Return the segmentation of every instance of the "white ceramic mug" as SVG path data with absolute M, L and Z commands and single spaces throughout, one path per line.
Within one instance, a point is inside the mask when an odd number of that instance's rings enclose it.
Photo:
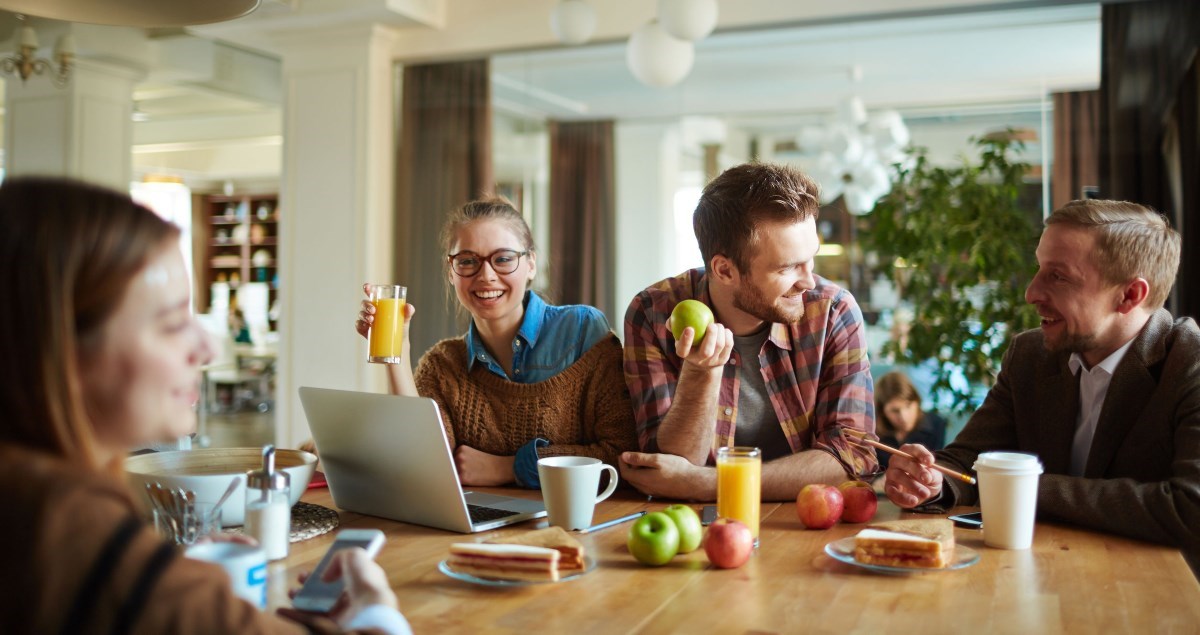
M 983 536 L 985 545 L 1005 549 L 1029 549 L 1032 543 L 1037 502 L 1039 477 L 1044 468 L 1036 455 L 1010 452 L 989 452 L 978 455 L 973 467 L 977 475 L 981 509 L 983 514 Z
M 267 562 L 266 553 L 259 547 L 240 543 L 226 542 L 212 542 L 189 546 L 185 552 L 187 557 L 217 564 L 223 568 L 229 577 L 235 594 L 261 609 L 265 609 L 267 604 Z
M 617 487 L 618 477 L 615 467 L 603 463 L 598 459 L 587 457 L 562 456 L 545 458 L 538 460 L 538 470 L 542 493 L 550 524 L 569 530 L 590 528 L 595 505 L 609 497 Z M 609 481 L 605 490 L 596 496 L 601 471 L 609 471 Z

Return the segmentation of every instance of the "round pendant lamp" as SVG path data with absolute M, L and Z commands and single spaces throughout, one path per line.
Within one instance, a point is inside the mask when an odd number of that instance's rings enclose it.
M 632 73 L 641 83 L 653 87 L 668 87 L 681 81 L 690 71 L 694 61 L 694 47 L 691 42 L 678 39 L 670 35 L 656 21 L 652 21 L 633 32 L 627 44 L 626 55 L 627 65 Z
M 595 12 L 591 5 L 584 0 L 563 0 L 554 7 L 551 13 L 550 20 L 551 29 L 557 39 L 563 43 L 575 45 L 587 42 L 592 36 L 596 29 L 596 17 Z

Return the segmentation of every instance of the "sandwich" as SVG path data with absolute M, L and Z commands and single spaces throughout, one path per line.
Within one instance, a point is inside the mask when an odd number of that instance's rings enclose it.
M 543 529 L 504 535 L 485 541 L 486 544 L 506 544 L 542 547 L 557 550 L 560 554 L 558 568 L 564 575 L 582 571 L 584 567 L 585 548 L 580 542 L 559 526 L 551 526 Z
M 484 578 L 541 582 L 556 582 L 559 578 L 558 564 L 560 556 L 559 552 L 553 549 L 526 545 L 475 543 L 456 543 L 451 545 L 450 554 L 447 563 L 450 568 L 458 572 Z
M 854 559 L 860 563 L 898 567 L 923 568 L 944 568 L 951 562 L 955 545 L 952 521 L 942 518 L 884 521 L 870 524 L 855 536 Z

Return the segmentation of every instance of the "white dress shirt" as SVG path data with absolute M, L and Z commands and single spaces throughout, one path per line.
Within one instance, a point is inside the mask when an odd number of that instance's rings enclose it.
M 1084 359 L 1077 353 L 1072 353 L 1069 362 L 1069 369 L 1079 377 L 1080 405 L 1072 447 L 1070 473 L 1074 476 L 1080 476 L 1084 474 L 1098 421 L 1112 377 L 1113 373 L 1125 355 L 1132 343 L 1132 339 L 1089 370 L 1085 366 Z

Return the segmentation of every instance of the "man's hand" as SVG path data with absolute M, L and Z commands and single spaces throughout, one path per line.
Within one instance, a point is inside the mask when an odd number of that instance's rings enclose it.
M 715 322 L 707 327 L 705 336 L 698 346 L 694 346 L 695 330 L 690 326 L 685 328 L 676 343 L 676 354 L 686 362 L 706 370 L 723 367 L 730 357 L 733 349 L 734 340 L 732 332 L 722 325 Z M 667 319 L 667 329 L 671 330 L 671 320 Z
M 660 498 L 679 500 L 712 501 L 716 496 L 716 468 L 696 466 L 683 457 L 669 454 L 658 454 L 631 452 L 624 452 L 621 457 L 619 468 L 623 479 L 645 494 Z
M 900 449 L 914 457 L 916 461 L 897 455 L 891 456 L 885 476 L 886 481 L 884 489 L 889 499 L 901 508 L 912 508 L 930 499 L 940 493 L 942 486 L 942 473 L 931 468 L 934 463 L 934 455 L 924 446 L 917 444 L 905 444 Z
M 499 456 L 486 453 L 465 445 L 460 445 L 455 449 L 454 458 L 462 485 L 479 486 L 502 486 L 515 481 L 514 468 L 515 456 Z

